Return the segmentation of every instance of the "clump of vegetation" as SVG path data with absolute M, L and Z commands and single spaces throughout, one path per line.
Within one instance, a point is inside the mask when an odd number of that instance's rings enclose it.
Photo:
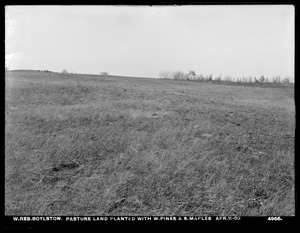
M 221 81 L 221 76 L 217 76 L 214 80 L 214 81 L 219 82 Z
M 277 76 L 273 77 L 273 83 L 281 83 L 281 78 L 278 74 Z
M 159 75 L 160 78 L 165 79 L 183 80 L 187 80 L 188 78 L 188 74 L 184 74 L 186 73 L 179 71 L 172 72 L 168 71 L 170 72 L 163 71 L 165 72 L 160 72 Z
M 286 77 L 282 80 L 282 84 L 283 83 L 289 84 L 290 83 L 290 79 L 287 77 Z

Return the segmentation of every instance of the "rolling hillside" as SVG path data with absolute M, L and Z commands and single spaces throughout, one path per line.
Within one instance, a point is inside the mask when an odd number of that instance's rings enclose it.
M 93 75 L 64 74 L 32 71 L 6 71 L 5 86 L 5 215 L 188 215 L 295 216 L 294 175 L 294 149 L 295 115 L 294 92 L 293 86 L 277 87 L 266 87 L 216 84 L 212 83 Z

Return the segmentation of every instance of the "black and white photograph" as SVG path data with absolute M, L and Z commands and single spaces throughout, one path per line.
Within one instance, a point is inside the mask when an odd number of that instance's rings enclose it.
M 86 221 L 97 222 L 100 226 L 102 221 L 196 221 L 201 222 L 219 219 L 237 221 L 244 217 L 265 217 L 266 221 L 283 221 L 285 217 L 295 217 L 295 133 L 296 127 L 295 86 L 295 6 L 286 4 L 254 5 L 214 5 L 5 5 L 5 133 L 4 158 L 5 216 L 13 216 L 12 221 L 54 220 L 71 222 Z

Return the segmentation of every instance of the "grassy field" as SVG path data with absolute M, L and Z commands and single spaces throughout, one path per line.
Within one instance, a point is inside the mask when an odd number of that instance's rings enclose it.
M 5 215 L 186 215 L 295 216 L 294 142 L 295 120 L 294 86 L 276 87 L 255 87 L 217 84 L 198 82 L 107 76 L 11 71 L 6 73 L 5 88 Z

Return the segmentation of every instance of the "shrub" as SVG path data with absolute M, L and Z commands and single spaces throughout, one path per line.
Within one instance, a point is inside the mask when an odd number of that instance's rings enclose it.
M 227 75 L 226 77 L 225 75 L 225 81 L 232 81 L 232 77 Z
M 205 78 L 201 73 L 200 75 L 196 75 L 195 80 L 202 81 L 206 80 L 205 79 Z
M 183 72 L 179 71 L 178 72 L 174 72 L 173 75 L 172 73 L 173 79 L 178 80 L 188 79 L 188 78 Z
M 266 84 L 267 83 L 269 83 L 269 78 L 267 76 L 265 79 Z
M 280 83 L 281 82 L 281 78 L 278 74 L 276 77 L 273 77 L 273 83 Z
M 218 76 L 213 80 L 219 82 L 221 81 L 221 77 L 219 76 Z
M 171 73 L 170 72 L 162 71 L 160 72 L 159 73 L 159 78 L 164 79 L 171 79 Z
M 211 74 L 207 76 L 206 77 L 207 82 L 208 81 L 212 81 L 212 74 Z
M 290 83 L 290 79 L 287 77 L 283 79 L 282 82 L 283 83 Z
M 247 83 L 248 82 L 248 78 L 243 76 L 242 79 L 242 81 L 243 83 Z

